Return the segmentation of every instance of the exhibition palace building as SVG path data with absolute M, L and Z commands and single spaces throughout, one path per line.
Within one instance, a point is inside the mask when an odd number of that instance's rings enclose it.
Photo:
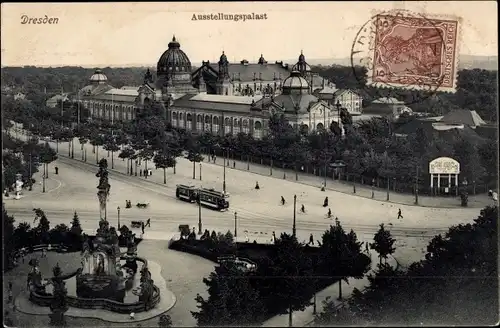
M 113 121 L 127 121 L 135 118 L 136 111 L 153 102 L 161 108 L 166 119 L 175 127 L 198 132 L 208 132 L 221 135 L 247 133 L 259 138 L 266 134 L 269 118 L 275 113 L 282 113 L 292 126 L 303 129 L 309 132 L 329 126 L 332 121 L 338 121 L 340 106 L 347 109 L 352 113 L 360 112 L 362 100 L 360 96 L 350 90 L 337 90 L 334 84 L 313 73 L 302 52 L 293 66 L 280 62 L 268 63 L 261 54 L 257 63 L 249 63 L 246 59 L 236 63 L 229 63 L 226 54 L 222 53 L 217 63 L 203 61 L 202 66 L 194 70 L 188 57 L 174 36 L 167 49 L 160 57 L 157 64 L 156 77 L 147 69 L 142 86 L 115 88 L 109 84 L 106 76 L 98 68 L 90 78 L 88 85 L 79 90 L 77 97 L 90 111 L 91 117 Z

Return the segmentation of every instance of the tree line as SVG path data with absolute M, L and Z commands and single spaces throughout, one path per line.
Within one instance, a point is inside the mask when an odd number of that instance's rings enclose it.
M 429 134 L 421 128 L 406 138 L 395 137 L 394 130 L 409 121 L 406 117 L 395 123 L 383 118 L 375 118 L 355 124 L 345 109 L 341 114 L 345 136 L 335 122 L 328 127 L 312 134 L 291 127 L 283 116 L 276 115 L 270 118 L 269 134 L 260 139 L 254 139 L 252 135 L 241 133 L 237 135 L 217 136 L 207 133 L 196 134 L 173 127 L 164 120 L 160 107 L 153 104 L 142 108 L 138 108 L 136 118 L 130 122 L 80 121 L 79 125 L 60 120 L 61 116 L 44 113 L 45 117 L 32 112 L 5 110 L 6 117 L 19 122 L 34 135 L 51 138 L 57 142 L 73 142 L 74 138 L 78 138 L 81 144 L 89 143 L 93 145 L 97 163 L 100 148 L 111 152 L 111 167 L 113 167 L 115 153 L 119 151 L 119 157 L 127 160 L 130 175 L 137 174 L 137 164 L 139 159 L 163 169 L 166 184 L 166 168 L 173 167 L 175 172 L 176 158 L 184 154 L 194 165 L 206 156 L 215 155 L 268 165 L 272 168 L 277 167 L 294 170 L 298 180 L 298 172 L 303 171 L 326 177 L 333 174 L 330 164 L 341 162 L 344 166 L 339 178 L 384 188 L 388 186 L 394 191 L 414 192 L 416 185 L 421 192 L 430 194 L 428 168 L 428 163 L 437 157 L 448 156 L 461 162 L 461 177 L 470 182 L 468 188 L 476 190 L 476 186 L 482 186 L 481 193 L 493 187 L 497 174 L 497 148 L 494 140 L 470 137 L 458 132 L 445 138 L 438 134 Z M 4 120 L 4 129 L 9 129 L 9 120 Z M 72 147 L 72 143 L 67 150 L 70 156 Z

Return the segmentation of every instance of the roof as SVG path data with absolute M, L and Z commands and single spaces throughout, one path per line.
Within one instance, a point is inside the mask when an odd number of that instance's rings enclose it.
M 464 124 L 469 126 L 474 127 L 486 124 L 484 120 L 478 115 L 476 111 L 471 111 L 463 109 L 458 110 L 454 110 L 444 115 L 440 122 L 460 124 Z
M 378 104 L 382 103 L 383 104 L 404 104 L 404 101 L 400 101 L 395 98 L 391 97 L 381 97 L 383 98 L 379 98 L 373 101 L 372 103 Z
M 204 101 L 213 102 L 228 103 L 245 104 L 250 105 L 254 101 L 258 101 L 263 97 L 259 96 L 250 97 L 246 96 L 230 96 L 210 94 L 198 94 L 190 98 L 193 101 Z
M 204 95 L 203 100 L 200 98 L 192 99 L 201 95 L 185 95 L 174 101 L 173 107 L 179 107 L 195 109 L 208 110 L 224 111 L 233 112 L 250 113 L 251 108 L 250 104 L 238 102 L 231 102 L 231 97 L 228 99 L 221 99 L 220 97 L 227 97 L 229 96 L 209 95 Z M 204 98 L 207 96 L 218 96 L 218 97 L 208 98 Z M 247 98 L 252 99 L 249 97 L 245 97 L 241 96 L 240 98 Z
M 59 94 L 54 96 L 50 98 L 46 101 L 46 104 L 52 103 L 56 103 L 61 100 L 68 100 L 69 93 L 65 93 L 63 94 Z
M 400 127 L 394 131 L 395 134 L 406 135 L 411 135 L 416 133 L 419 128 L 422 128 L 428 136 L 432 136 L 432 134 L 437 133 L 439 136 L 441 138 L 448 141 L 455 141 L 458 137 L 462 137 L 473 142 L 480 142 L 484 139 L 478 135 L 473 129 L 466 125 L 462 124 L 444 124 L 440 122 L 435 122 L 415 119 Z
M 238 79 L 242 82 L 253 82 L 254 78 L 260 79 L 264 81 L 271 81 L 280 77 L 282 80 L 289 76 L 290 70 L 281 64 L 260 64 L 252 63 L 254 64 L 229 63 L 228 65 L 229 77 L 233 79 Z M 213 69 L 218 72 L 218 63 L 210 63 L 209 66 Z
M 282 94 L 272 98 L 265 98 L 260 101 L 256 102 L 255 107 L 263 106 L 262 104 L 266 105 L 271 102 L 277 105 L 284 108 L 287 113 L 295 112 L 295 106 L 298 105 L 299 107 L 299 113 L 301 112 L 303 113 L 307 111 L 312 103 L 316 103 L 320 101 L 316 96 L 308 94 L 292 94 L 286 95 Z

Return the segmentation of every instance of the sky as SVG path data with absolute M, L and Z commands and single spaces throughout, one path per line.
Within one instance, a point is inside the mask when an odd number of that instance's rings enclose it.
M 497 3 L 493 1 L 426 1 L 398 2 L 394 1 L 366 2 L 315 2 L 311 1 L 291 2 L 210 2 L 95 3 L 1 3 L 1 66 L 33 65 L 38 66 L 98 66 L 155 65 L 159 57 L 167 48 L 174 34 L 192 63 L 199 63 L 203 60 L 217 61 L 223 50 L 231 63 L 245 59 L 255 63 L 262 53 L 268 61 L 295 59 L 303 49 L 306 59 L 348 58 L 357 32 L 376 12 L 394 9 L 403 9 L 434 17 L 457 17 L 461 19 L 460 54 L 492 56 L 498 56 L 497 15 Z M 200 15 L 213 13 L 266 15 L 267 19 L 239 21 L 193 20 L 193 14 Z M 45 18 L 58 18 L 57 24 L 22 24 L 29 18 Z

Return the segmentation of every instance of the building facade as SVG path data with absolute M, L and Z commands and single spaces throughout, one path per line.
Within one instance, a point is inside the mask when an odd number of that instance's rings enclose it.
M 266 134 L 269 118 L 275 113 L 283 113 L 292 126 L 311 132 L 319 128 L 328 127 L 332 121 L 338 121 L 338 110 L 334 104 L 315 95 L 320 90 L 326 91 L 326 81 L 312 71 L 301 51 L 297 63 L 291 67 L 281 62 L 269 64 L 261 54 L 258 63 L 251 64 L 244 60 L 236 64 L 229 63 L 225 52 L 221 54 L 218 63 L 212 64 L 205 60 L 201 67 L 193 71 L 189 58 L 183 51 L 180 44 L 174 36 L 167 49 L 160 57 L 157 64 L 156 82 L 148 68 L 142 85 L 138 87 L 124 87 L 117 89 L 108 84 L 107 78 L 99 69 L 90 77 L 89 84 L 79 91 L 78 97 L 90 111 L 92 117 L 114 121 L 130 120 L 135 118 L 137 109 L 151 102 L 159 104 L 163 109 L 165 117 L 172 126 L 198 132 L 208 132 L 221 135 L 243 132 L 259 138 Z

